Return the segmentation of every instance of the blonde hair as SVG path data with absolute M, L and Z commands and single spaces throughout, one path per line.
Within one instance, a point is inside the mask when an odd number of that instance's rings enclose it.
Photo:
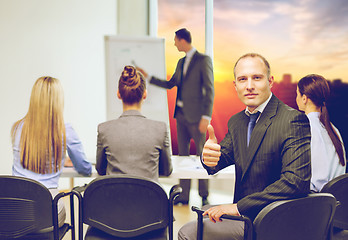
M 56 172 L 60 169 L 63 156 L 66 151 L 66 141 L 65 126 L 63 116 L 64 101 L 63 98 L 63 89 L 58 79 L 46 76 L 47 77 L 40 77 L 35 83 L 32 89 L 29 108 L 25 117 L 14 124 L 11 131 L 12 141 L 14 143 L 17 130 L 20 124 L 23 124 L 21 133 L 20 144 L 20 155 L 21 163 L 24 168 L 34 172 L 42 174 Z

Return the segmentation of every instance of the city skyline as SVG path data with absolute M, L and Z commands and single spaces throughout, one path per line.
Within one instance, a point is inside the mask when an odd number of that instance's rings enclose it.
M 217 138 L 220 142 L 227 131 L 227 121 L 234 114 L 246 108 L 239 99 L 232 81 L 234 80 L 233 71 L 234 64 L 239 57 L 248 52 L 256 52 L 262 55 L 269 61 L 275 82 L 271 90 L 276 96 L 290 106 L 296 108 L 296 84 L 300 78 L 313 73 L 322 75 L 330 81 L 341 79 L 345 86 L 342 90 L 347 91 L 348 74 L 346 70 L 348 66 L 348 15 L 348 1 L 342 0 L 271 0 L 267 1 L 257 0 L 214 0 L 214 34 L 213 38 L 214 54 L 213 58 L 215 95 L 212 119 L 211 123 L 214 127 Z M 184 27 L 191 31 L 194 47 L 204 54 L 205 44 L 205 0 L 159 0 L 158 5 L 159 18 L 158 23 L 158 37 L 165 38 L 165 51 L 167 75 L 169 79 L 175 70 L 178 59 L 184 56 L 183 52 L 178 52 L 174 44 L 175 31 Z M 176 87 L 168 91 L 168 98 L 169 114 L 173 154 L 177 154 L 176 124 L 173 117 L 176 93 Z M 340 85 L 333 90 L 336 95 L 340 90 Z M 345 102 L 346 91 L 340 95 Z M 341 126 L 342 133 L 345 134 L 346 130 Z M 190 152 L 194 155 L 194 149 Z
M 341 0 L 326 1 L 322 0 L 304 0 L 261 1 L 257 0 L 233 1 L 215 0 L 214 5 L 214 74 L 216 82 L 233 81 L 233 66 L 238 57 L 247 52 L 257 52 L 265 56 L 270 62 L 272 73 L 278 83 L 284 74 L 292 74 L 294 83 L 302 77 L 311 73 L 321 74 L 328 79 L 340 79 L 344 82 L 348 82 L 348 74 L 346 69 L 348 65 L 348 18 L 345 13 L 348 9 L 348 2 Z M 204 52 L 204 0 L 184 0 L 174 1 L 160 0 L 159 5 L 159 27 L 158 36 L 166 39 L 166 56 L 167 74 L 171 75 L 175 69 L 177 60 L 185 54 L 179 53 L 174 45 L 174 32 L 181 27 L 186 27 L 192 32 L 193 44 L 199 52 Z

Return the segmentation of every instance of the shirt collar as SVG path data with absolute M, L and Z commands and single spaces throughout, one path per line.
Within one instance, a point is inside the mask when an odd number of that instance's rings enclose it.
M 131 116 L 135 116 L 146 117 L 142 115 L 140 111 L 136 110 L 128 110 L 124 112 L 123 112 L 121 116 L 120 117 Z
M 191 49 L 192 50 L 189 50 L 186 54 L 186 59 L 191 59 L 194 54 L 195 54 L 196 50 L 193 46 Z
M 257 112 L 258 112 L 262 113 L 265 108 L 270 100 L 273 94 L 271 93 L 267 100 L 261 104 L 252 112 L 249 111 L 248 107 L 246 107 L 245 112 L 246 115 L 249 116 L 251 115 L 249 114 L 253 114 Z

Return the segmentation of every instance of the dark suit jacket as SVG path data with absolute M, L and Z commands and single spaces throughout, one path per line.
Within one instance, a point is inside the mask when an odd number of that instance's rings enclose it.
M 191 123 L 198 123 L 203 115 L 210 116 L 212 115 L 214 92 L 214 82 L 212 62 L 210 57 L 196 51 L 192 58 L 182 82 L 181 79 L 183 68 L 183 57 L 178 62 L 175 72 L 169 81 L 159 79 L 155 77 L 151 77 L 150 83 L 165 88 L 170 89 L 177 85 L 178 88 L 177 94 L 181 91 L 183 104 L 183 112 L 187 121 Z M 176 116 L 177 106 L 175 108 L 174 118 Z M 177 96 L 176 102 L 178 99 L 178 94 Z
M 96 165 L 96 169 L 99 175 L 120 174 L 129 174 L 149 178 L 157 182 L 159 175 L 169 176 L 172 171 L 172 167 L 168 129 L 166 123 L 148 119 L 139 112 L 134 110 L 130 110 L 123 113 L 120 118 L 99 124 L 98 131 Z
M 308 193 L 310 189 L 311 168 L 310 161 L 311 157 L 310 152 L 310 128 L 308 119 L 305 114 L 299 112 L 286 105 L 273 95 L 256 124 L 251 136 L 249 147 L 247 147 L 247 129 L 249 118 L 243 111 L 231 117 L 228 123 L 228 132 L 223 140 L 220 144 L 222 153 L 220 160 L 215 168 L 210 168 L 205 166 L 209 174 L 213 174 L 229 165 L 235 164 L 236 173 L 236 177 L 234 201 L 237 205 L 239 212 L 244 215 L 254 218 L 262 208 L 274 201 L 300 197 Z

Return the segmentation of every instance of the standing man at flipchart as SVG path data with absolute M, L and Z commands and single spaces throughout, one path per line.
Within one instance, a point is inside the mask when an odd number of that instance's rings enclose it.
M 212 61 L 209 56 L 199 53 L 191 44 L 192 40 L 190 32 L 185 28 L 176 31 L 174 41 L 179 52 L 185 52 L 186 57 L 179 59 L 175 72 L 169 81 L 159 79 L 153 76 L 149 76 L 144 70 L 138 69 L 146 78 L 150 79 L 149 83 L 168 89 L 172 89 L 175 85 L 177 88 L 177 94 L 174 118 L 176 118 L 179 156 L 185 156 L 190 154 L 190 140 L 193 139 L 196 147 L 196 155 L 201 155 L 203 147 L 205 142 L 207 127 L 211 119 L 214 96 L 214 81 Z M 188 204 L 191 181 L 190 179 L 181 179 L 180 184 L 183 189 L 182 194 L 176 199 L 176 203 Z M 199 194 L 202 198 L 202 206 L 208 203 L 208 179 L 199 179 Z

